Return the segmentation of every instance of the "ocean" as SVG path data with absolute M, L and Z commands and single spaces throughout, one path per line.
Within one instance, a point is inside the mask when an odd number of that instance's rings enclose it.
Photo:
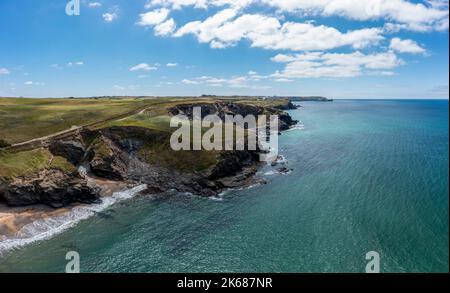
M 0 272 L 64 272 L 67 262 L 65 258 L 67 251 L 77 251 L 80 257 L 81 272 L 365 272 L 367 251 L 376 251 L 380 256 L 380 272 L 449 272 L 449 100 L 337 100 L 333 102 L 304 102 L 301 109 L 289 111 L 292 117 L 301 121 L 301 125 L 279 136 L 279 150 L 292 170 L 289 174 L 278 174 L 273 166 L 264 166 L 257 175 L 266 179 L 269 183 L 239 190 L 226 191 L 220 198 L 202 198 L 191 195 L 173 193 L 164 198 L 149 195 L 133 197 L 124 195 L 112 205 L 91 212 L 76 224 L 46 240 L 38 241 L 2 253 L 0 257 Z

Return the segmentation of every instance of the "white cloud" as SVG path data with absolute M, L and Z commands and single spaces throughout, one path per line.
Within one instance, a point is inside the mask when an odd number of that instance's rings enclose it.
M 212 87 L 223 87 L 236 88 L 259 89 L 264 89 L 271 88 L 268 86 L 264 86 L 256 84 L 258 80 L 250 78 L 246 76 L 234 76 L 230 78 L 220 78 L 209 76 L 201 76 L 193 79 L 183 79 L 181 82 L 185 84 L 194 85 L 204 85 Z
M 176 29 L 176 25 L 174 20 L 175 19 L 171 18 L 170 19 L 155 26 L 154 29 L 155 35 L 160 36 L 164 36 L 172 34 L 175 30 Z
M 182 9 L 183 7 L 192 6 L 195 8 L 205 9 L 211 6 L 215 6 L 218 7 L 228 5 L 234 7 L 240 8 L 241 7 L 245 7 L 252 3 L 255 0 L 151 0 L 147 2 L 145 7 L 150 8 L 156 6 L 160 6 L 169 7 L 176 10 Z
M 181 82 L 185 84 L 192 85 L 196 85 L 201 84 L 201 82 L 193 80 L 187 79 L 183 79 Z
M 399 25 L 403 29 L 407 29 L 416 31 L 439 30 L 448 30 L 448 0 L 430 0 L 417 3 L 405 0 L 150 0 L 146 6 L 147 8 L 154 7 L 166 7 L 174 9 L 180 9 L 189 6 L 206 9 L 211 6 L 216 7 L 228 6 L 234 9 L 242 9 L 254 4 L 254 7 L 271 7 L 278 10 L 283 13 L 289 13 L 304 16 L 338 16 L 354 20 L 362 21 L 377 20 L 385 20 Z
M 293 81 L 292 79 L 282 78 L 278 78 L 273 80 L 276 82 L 293 82 Z
M 26 81 L 25 80 L 24 85 L 34 85 L 39 86 L 37 85 L 42 85 L 44 84 L 40 82 L 30 81 Z
M 383 19 L 393 21 L 397 23 L 405 25 L 405 28 L 413 30 L 425 30 L 438 29 L 441 22 L 446 19 L 448 20 L 448 1 L 446 9 L 444 5 L 427 5 L 423 3 L 414 3 L 404 0 L 319 0 L 315 1 L 305 0 L 262 0 L 262 2 L 268 5 L 279 9 L 285 12 L 296 12 L 306 14 L 318 14 L 324 16 L 340 16 L 355 20 L 365 21 Z
M 10 74 L 10 71 L 6 68 L 0 68 L 0 75 L 5 75 Z
M 209 42 L 215 39 L 216 30 L 223 24 L 227 21 L 235 17 L 238 13 L 233 9 L 226 9 L 219 12 L 203 21 L 196 21 L 190 22 L 186 24 L 177 31 L 173 36 L 178 37 L 191 33 L 196 35 L 199 41 L 204 43 Z
M 250 71 L 246 74 L 251 75 L 257 75 L 257 72 L 255 71 Z
M 414 41 L 410 39 L 407 39 L 403 40 L 399 38 L 393 38 L 390 43 L 390 47 L 391 49 L 401 53 L 424 54 L 427 51 L 419 45 Z
M 211 48 L 222 48 L 234 45 L 241 40 L 246 39 L 250 41 L 252 47 L 256 47 L 275 50 L 324 50 L 336 48 L 344 46 L 351 46 L 355 48 L 362 48 L 371 45 L 376 44 L 383 39 L 382 35 L 383 30 L 379 28 L 367 28 L 345 32 L 341 32 L 334 28 L 322 25 L 316 26 L 311 23 L 304 23 L 288 22 L 281 24 L 277 18 L 256 14 L 245 14 L 236 18 L 237 11 L 233 9 L 225 9 L 210 17 L 203 21 L 195 21 L 187 23 L 176 32 L 173 36 L 178 37 L 188 34 L 194 34 L 200 43 L 210 43 Z
M 102 6 L 103 5 L 99 2 L 89 2 L 88 5 L 89 8 L 98 8 Z
M 166 8 L 162 8 L 160 9 L 155 10 L 141 14 L 140 15 L 140 19 L 138 23 L 137 24 L 141 26 L 152 26 L 157 25 L 165 21 L 167 18 L 170 12 L 170 10 Z
M 271 76 L 278 79 L 283 78 L 289 79 L 294 78 L 336 78 L 353 77 L 372 72 L 378 72 L 381 70 L 393 69 L 405 63 L 400 59 L 391 51 L 381 53 L 365 54 L 358 51 L 351 53 L 333 53 L 315 52 L 293 55 L 289 55 L 279 54 L 272 58 L 272 61 L 286 64 L 283 71 L 278 71 Z
M 166 66 L 169 67 L 174 67 L 178 66 L 178 63 L 167 63 Z
M 117 12 L 107 12 L 109 13 L 104 13 L 102 16 L 105 22 L 112 22 L 118 18 L 118 16 Z
M 125 90 L 125 87 L 119 85 L 115 85 L 112 87 L 116 90 L 121 90 L 119 91 Z
M 148 65 L 150 64 L 144 63 L 140 63 L 130 68 L 129 71 L 146 71 L 157 70 L 157 67 L 153 66 Z
M 84 62 L 82 61 L 77 61 L 75 62 L 68 62 L 67 65 L 69 67 L 76 66 L 80 66 L 84 65 Z M 58 64 L 55 64 L 51 65 L 51 67 L 58 68 L 59 66 Z

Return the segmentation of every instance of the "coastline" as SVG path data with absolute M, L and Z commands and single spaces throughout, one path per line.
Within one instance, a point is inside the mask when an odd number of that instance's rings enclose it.
M 55 209 L 45 205 L 40 205 L 20 207 L 9 207 L 4 204 L 0 204 L 0 257 L 12 251 L 36 242 L 48 240 L 69 229 L 75 226 L 80 222 L 89 218 L 95 216 L 119 202 L 131 199 L 140 194 L 158 196 L 161 194 L 151 194 L 147 193 L 148 187 L 146 184 L 131 186 L 125 182 L 120 182 L 88 177 L 88 179 L 94 181 L 96 185 L 101 188 L 101 202 L 92 204 L 73 204 L 69 206 Z M 259 175 L 287 175 L 291 173 L 292 169 L 287 168 L 287 162 L 283 155 L 279 155 L 276 161 L 271 164 L 267 164 L 274 170 L 260 174 L 263 164 L 255 163 L 255 169 L 251 168 L 251 176 L 246 176 L 245 181 L 239 181 L 240 184 L 223 190 L 216 195 L 212 195 L 206 198 L 218 201 L 222 201 L 225 194 L 234 190 L 249 189 L 268 182 Z M 240 173 L 232 177 L 239 177 L 246 173 L 245 169 Z M 183 192 L 192 196 L 205 197 L 187 192 Z M 293 127 L 285 131 L 304 129 Z
M 0 254 L 35 242 L 48 239 L 74 226 L 81 221 L 95 215 L 119 201 L 129 199 L 141 193 L 156 195 L 163 193 L 168 190 L 155 190 L 154 186 L 133 180 L 118 180 L 109 176 L 101 177 L 94 175 L 81 165 L 77 171 L 78 175 L 86 180 L 88 186 L 98 189 L 99 199 L 94 203 L 73 203 L 66 206 L 53 208 L 43 204 L 19 207 L 9 207 L 4 204 L 0 206 L 0 248 Z M 221 196 L 230 190 L 250 188 L 267 182 L 257 176 L 261 163 L 253 159 L 245 163 L 239 163 L 237 170 L 217 179 L 223 187 L 214 193 L 197 194 L 194 189 L 180 186 L 177 192 L 206 197 L 215 200 L 221 200 Z M 280 162 L 281 169 L 272 173 L 287 174 L 291 171 L 286 169 L 284 159 Z M 296 120 L 282 130 L 280 132 L 296 129 Z M 283 110 L 293 110 L 292 106 L 283 106 Z M 209 187 L 214 183 L 204 183 Z M 277 166 L 279 162 L 275 162 L 272 166 Z M 231 154 L 233 161 L 235 155 Z

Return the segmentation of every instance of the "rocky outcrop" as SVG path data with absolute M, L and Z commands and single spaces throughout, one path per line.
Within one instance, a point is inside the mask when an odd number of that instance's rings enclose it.
M 123 180 L 127 179 L 127 163 L 128 159 L 127 155 L 108 138 L 102 135 L 93 143 L 93 146 L 89 149 L 89 153 L 87 154 L 87 158 L 90 158 L 89 164 L 91 172 L 95 175 L 99 177 L 115 180 Z
M 285 111 L 283 110 L 294 110 L 299 108 L 302 106 L 298 106 L 294 104 L 290 101 L 289 101 L 286 103 L 274 106 L 275 109 L 281 110 Z
M 257 161 L 258 155 L 256 152 L 246 151 L 224 151 L 219 155 L 219 159 L 217 164 L 211 169 L 207 175 L 208 179 L 213 180 L 236 175 L 239 172 L 245 167 L 249 166 Z
M 55 208 L 65 206 L 74 203 L 90 203 L 97 202 L 99 190 L 95 187 L 89 185 L 86 180 L 79 176 L 78 173 L 66 173 L 58 169 L 47 169 L 35 174 L 25 177 L 14 178 L 7 186 L 3 186 L 4 192 L 0 191 L 4 200 L 11 206 L 20 206 L 36 204 L 45 204 Z
M 281 131 L 289 129 L 292 126 L 298 123 L 298 121 L 292 119 L 290 115 L 282 110 L 294 109 L 298 108 L 290 102 L 272 107 L 266 107 L 246 104 L 227 102 L 216 102 L 214 103 L 209 103 L 181 104 L 168 109 L 168 112 L 172 115 L 178 115 L 180 114 L 185 115 L 192 120 L 194 107 L 201 107 L 201 114 L 202 118 L 208 115 L 217 115 L 224 121 L 226 115 L 240 115 L 244 116 L 249 115 L 278 115 L 279 119 L 279 130 Z M 286 109 L 279 109 L 284 108 Z
M 80 164 L 84 157 L 86 150 L 84 145 L 79 139 L 75 138 L 70 140 L 53 140 L 49 145 L 49 149 L 52 154 L 56 156 L 60 156 L 65 158 L 71 163 L 75 165 Z

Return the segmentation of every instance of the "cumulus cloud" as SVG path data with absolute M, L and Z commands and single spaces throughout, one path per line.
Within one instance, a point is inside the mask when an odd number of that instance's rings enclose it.
M 175 22 L 173 18 L 170 18 L 170 19 L 159 24 L 154 27 L 154 29 L 155 35 L 160 36 L 164 36 L 172 34 L 176 28 L 176 26 Z
M 169 67 L 174 67 L 178 66 L 178 63 L 172 63 L 174 62 L 170 63 L 167 63 L 166 66 Z
M 107 12 L 109 13 L 104 13 L 102 16 L 105 22 L 112 22 L 118 18 L 118 16 L 117 12 Z
M 140 63 L 130 68 L 129 71 L 146 71 L 157 70 L 157 67 L 155 66 L 150 66 L 149 64 L 145 63 Z
M 170 10 L 166 8 L 160 8 L 162 9 L 158 9 L 141 14 L 140 15 L 140 19 L 138 23 L 138 25 L 143 26 L 152 26 L 157 25 L 165 21 L 167 18 L 170 12 Z
M 184 7 L 191 6 L 197 8 L 205 9 L 211 6 L 221 7 L 227 5 L 234 7 L 245 7 L 251 4 L 255 0 L 151 0 L 146 3 L 146 8 L 150 8 L 156 6 L 160 6 L 169 7 L 176 10 L 182 9 Z
M 400 53 L 423 54 L 427 51 L 419 45 L 414 41 L 410 39 L 407 39 L 403 40 L 399 38 L 393 38 L 390 43 L 390 48 Z
M 422 31 L 435 29 L 440 30 L 445 28 L 444 22 L 448 22 L 448 1 L 433 1 L 434 4 L 429 2 L 419 3 L 414 3 L 404 0 L 319 0 L 315 1 L 305 0 L 263 0 L 255 2 L 260 2 L 276 8 L 284 12 L 297 12 L 305 14 L 312 14 L 326 16 L 340 16 L 354 20 L 363 21 L 385 19 L 400 24 L 406 29 Z
M 387 45 L 385 35 L 403 30 L 422 32 L 437 30 L 448 30 L 448 0 L 425 0 L 419 1 L 397 0 L 221 0 L 149 0 L 145 6 L 152 11 L 141 14 L 138 25 L 153 27 L 155 35 L 178 37 L 192 35 L 201 43 L 209 44 L 210 48 L 221 49 L 233 46 L 244 41 L 249 43 L 251 47 L 277 51 L 302 52 L 302 54 L 277 54 L 271 61 L 284 63 L 284 68 L 269 76 L 262 76 L 252 71 L 245 75 L 226 79 L 210 77 L 204 78 L 185 79 L 181 83 L 190 84 L 201 84 L 213 86 L 246 87 L 249 83 L 267 79 L 277 82 L 290 82 L 297 78 L 339 78 L 366 75 L 390 76 L 395 75 L 394 69 L 404 63 L 395 53 L 426 54 L 426 49 L 411 39 L 392 38 Z M 194 20 L 177 26 L 176 21 L 169 17 L 171 10 L 179 10 L 188 7 L 216 12 L 205 18 Z M 318 16 L 325 17 L 337 16 L 356 21 L 364 21 L 365 26 L 351 30 L 340 29 L 314 21 L 300 20 L 313 18 Z M 330 53 L 326 52 L 339 48 L 354 49 L 349 53 Z M 389 47 L 387 51 L 379 52 L 372 50 L 374 46 L 385 46 Z M 286 21 L 285 14 L 292 16 Z
M 0 75 L 5 75 L 10 74 L 10 71 L 6 68 L 0 68 Z
M 361 75 L 365 72 L 378 72 L 389 69 L 393 69 L 403 64 L 403 61 L 400 59 L 391 51 L 381 53 L 365 54 L 358 51 L 351 53 L 335 53 L 311 52 L 302 54 L 290 55 L 279 54 L 272 58 L 273 62 L 285 63 L 285 68 L 281 72 L 279 71 L 272 75 L 273 78 L 284 78 L 288 79 L 295 78 L 336 78 L 353 77 Z
M 102 6 L 103 5 L 99 2 L 89 2 L 88 5 L 89 8 L 98 8 Z
M 241 40 L 246 39 L 250 41 L 252 47 L 277 50 L 292 50 L 296 51 L 305 50 L 324 50 L 336 48 L 344 46 L 351 46 L 355 48 L 362 48 L 377 43 L 383 39 L 382 34 L 383 30 L 379 28 L 369 28 L 356 30 L 345 32 L 341 32 L 334 28 L 323 25 L 316 26 L 311 23 L 306 23 L 288 22 L 281 24 L 277 18 L 258 14 L 245 14 L 235 18 L 237 11 L 233 9 L 225 9 L 203 21 L 195 21 L 187 23 L 174 34 L 175 37 L 179 37 L 189 34 L 194 34 L 200 43 L 210 43 L 211 48 L 222 48 L 234 45 Z
M 362 21 L 375 20 L 385 20 L 400 25 L 399 28 L 418 31 L 435 30 L 448 30 L 448 0 L 430 0 L 417 3 L 412 1 L 402 0 L 295 0 L 149 0 L 146 6 L 147 8 L 160 6 L 175 9 L 181 9 L 188 6 L 205 9 L 212 6 L 217 7 L 227 6 L 232 8 L 239 9 L 248 7 L 253 4 L 254 7 L 271 7 L 281 12 L 297 14 L 301 16 L 313 16 L 317 15 L 326 16 L 338 16 L 354 20 Z

